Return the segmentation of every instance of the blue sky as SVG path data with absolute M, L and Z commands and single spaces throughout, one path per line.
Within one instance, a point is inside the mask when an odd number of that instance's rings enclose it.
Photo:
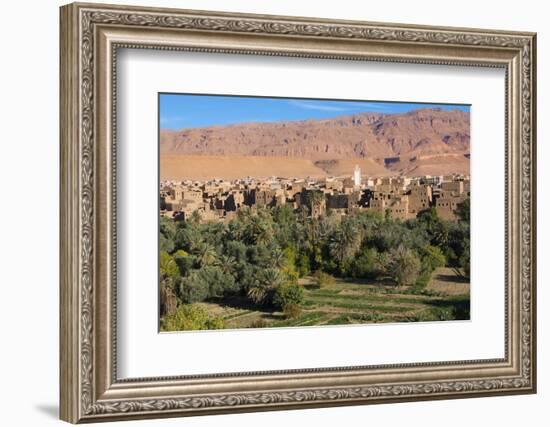
M 469 112 L 470 105 L 415 103 L 384 102 L 374 101 L 349 101 L 291 98 L 252 97 L 180 94 L 159 94 L 160 110 L 160 129 L 175 129 L 192 128 L 248 122 L 270 122 L 330 118 L 344 115 L 367 112 L 374 112 L 391 114 L 405 112 L 419 108 L 439 108 L 447 110 L 458 109 Z

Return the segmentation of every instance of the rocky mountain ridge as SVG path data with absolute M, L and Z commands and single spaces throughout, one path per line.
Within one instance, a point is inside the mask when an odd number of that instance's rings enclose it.
M 390 172 L 408 174 L 427 165 L 429 173 L 449 173 L 455 164 L 458 173 L 469 172 L 470 131 L 470 114 L 459 110 L 425 108 L 399 114 L 365 113 L 341 116 L 328 119 L 279 122 L 240 123 L 234 125 L 176 130 L 160 130 L 160 155 L 208 156 L 213 158 L 219 156 L 243 156 L 288 158 L 310 160 L 317 166 L 337 162 L 367 159 L 379 165 Z

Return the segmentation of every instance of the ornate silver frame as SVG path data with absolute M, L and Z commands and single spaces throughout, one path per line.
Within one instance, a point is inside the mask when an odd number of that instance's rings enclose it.
M 90 4 L 73 4 L 61 7 L 61 34 L 60 133 L 61 137 L 60 270 L 60 348 L 61 419 L 74 423 L 135 418 L 146 418 L 452 398 L 536 392 L 535 290 L 536 271 L 535 94 L 535 34 L 527 33 L 343 21 Z M 169 378 L 116 379 L 116 311 L 115 152 L 116 53 L 118 47 L 325 58 L 501 67 L 506 70 L 506 184 L 506 328 L 505 357 L 501 359 L 417 364 L 241 373 Z

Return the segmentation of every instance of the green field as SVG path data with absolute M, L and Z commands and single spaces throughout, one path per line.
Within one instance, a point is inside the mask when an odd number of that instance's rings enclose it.
M 293 318 L 286 318 L 283 312 L 267 308 L 262 308 L 252 304 L 246 297 L 227 297 L 221 300 L 197 303 L 208 310 L 209 315 L 223 318 L 226 329 L 244 328 L 358 324 L 367 323 L 431 321 L 468 320 L 470 307 L 469 283 L 465 283 L 451 268 L 439 268 L 434 273 L 431 281 L 425 289 L 416 289 L 412 287 L 397 287 L 391 282 L 335 279 L 334 283 L 317 289 L 311 276 L 300 279 L 300 284 L 304 287 L 305 295 L 299 315 Z

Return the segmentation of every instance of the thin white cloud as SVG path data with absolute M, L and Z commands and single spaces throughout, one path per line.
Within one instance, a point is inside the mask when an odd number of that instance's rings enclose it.
M 291 105 L 299 108 L 311 110 L 326 111 L 349 111 L 350 109 L 349 107 L 341 106 L 327 105 L 322 103 L 307 101 L 302 101 L 292 100 L 288 102 Z
M 386 111 L 392 109 L 391 105 L 381 103 L 371 102 L 346 102 L 346 106 L 347 105 L 356 109 L 360 109 L 364 111 L 366 110 L 371 111 Z
M 346 102 L 341 105 L 330 105 L 319 101 L 293 100 L 288 101 L 290 105 L 300 108 L 305 109 L 321 111 L 339 111 L 343 112 L 356 111 L 384 111 L 391 107 L 385 105 L 376 103 Z
M 178 123 L 186 120 L 186 117 L 184 116 L 178 116 L 168 117 L 164 116 L 160 118 L 160 122 L 161 124 L 165 124 Z

